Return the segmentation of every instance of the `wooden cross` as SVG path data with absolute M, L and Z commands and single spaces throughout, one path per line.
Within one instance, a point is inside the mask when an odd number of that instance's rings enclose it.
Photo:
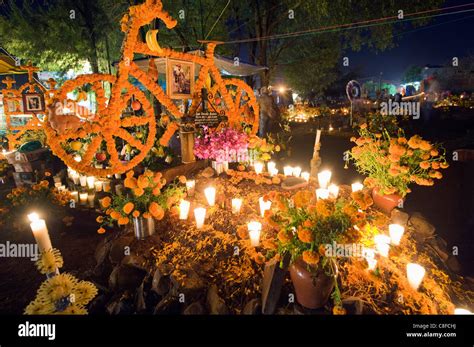
M 22 71 L 23 70 L 26 70 L 28 74 L 28 77 L 29 83 L 33 83 L 34 81 L 33 75 L 36 71 L 40 71 L 38 67 L 33 66 L 31 61 L 30 61 L 25 65 L 21 66 Z

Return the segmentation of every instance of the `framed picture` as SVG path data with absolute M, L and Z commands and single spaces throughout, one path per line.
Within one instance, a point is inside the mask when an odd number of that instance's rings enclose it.
M 171 59 L 167 59 L 167 94 L 173 99 L 183 99 L 192 98 L 192 95 L 194 87 L 194 63 L 192 62 Z
M 41 113 L 45 111 L 45 105 L 44 98 L 43 94 L 37 93 L 25 93 L 27 94 L 23 94 L 23 112 L 26 113 Z

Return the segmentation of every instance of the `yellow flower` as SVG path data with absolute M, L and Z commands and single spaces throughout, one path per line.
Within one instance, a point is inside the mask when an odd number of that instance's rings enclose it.
M 134 208 L 134 204 L 131 202 L 129 202 L 125 204 L 123 208 L 123 212 L 126 214 L 130 214 Z

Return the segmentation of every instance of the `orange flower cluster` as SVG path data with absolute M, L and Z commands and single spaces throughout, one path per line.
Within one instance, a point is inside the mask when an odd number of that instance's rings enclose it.
M 359 190 L 361 191 L 352 192 L 350 197 L 354 200 L 361 210 L 367 210 L 367 208 L 373 205 L 373 200 L 368 190 Z
M 22 206 L 27 205 L 31 203 L 48 202 L 60 206 L 64 206 L 70 202 L 72 198 L 71 193 L 64 191 L 59 191 L 55 188 L 49 188 L 49 181 L 43 180 L 38 183 L 34 184 L 30 187 L 22 187 L 14 188 L 7 196 L 13 206 Z
M 257 185 L 266 184 L 266 185 L 279 184 L 281 183 L 282 175 L 278 175 L 273 177 L 269 177 L 265 174 L 258 174 L 253 171 L 237 171 L 230 169 L 225 172 L 231 177 L 230 182 L 234 184 L 238 184 L 245 179 L 249 180 L 253 180 Z

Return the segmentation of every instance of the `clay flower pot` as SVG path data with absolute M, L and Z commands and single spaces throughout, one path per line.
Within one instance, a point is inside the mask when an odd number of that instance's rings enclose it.
M 296 297 L 298 303 L 307 308 L 312 309 L 316 309 L 325 305 L 334 287 L 334 279 L 331 277 L 325 274 L 324 270 L 320 267 L 314 272 L 308 271 L 308 266 L 302 259 L 298 259 L 289 268 L 292 281 L 295 289 Z
M 400 204 L 400 202 L 404 200 L 401 195 L 397 194 L 389 194 L 383 195 L 379 193 L 379 188 L 375 187 L 372 191 L 372 196 L 374 203 L 374 204 L 378 209 L 387 214 L 390 214 L 392 210 Z

